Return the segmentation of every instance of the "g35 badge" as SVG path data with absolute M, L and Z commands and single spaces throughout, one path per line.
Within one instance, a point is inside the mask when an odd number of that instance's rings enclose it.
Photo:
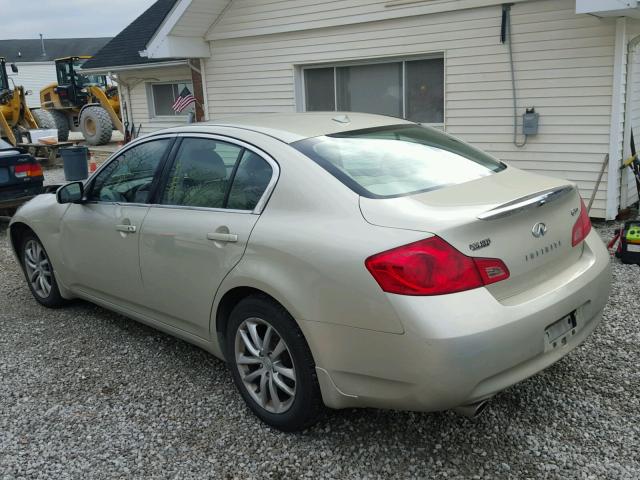
M 488 247 L 491 243 L 491 238 L 487 238 L 470 244 L 469 245 L 470 250 L 474 251 L 483 248 Z

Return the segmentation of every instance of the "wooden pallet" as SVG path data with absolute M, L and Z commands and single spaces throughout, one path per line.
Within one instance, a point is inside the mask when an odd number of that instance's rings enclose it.
M 56 158 L 58 157 L 59 149 L 74 146 L 74 142 L 61 142 L 52 145 L 48 145 L 37 143 L 19 143 L 17 146 L 25 149 L 40 162 L 48 166 L 52 166 L 55 165 Z

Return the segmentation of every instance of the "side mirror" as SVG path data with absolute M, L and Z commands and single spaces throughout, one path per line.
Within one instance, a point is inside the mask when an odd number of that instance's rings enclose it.
M 72 182 L 67 184 L 60 187 L 56 192 L 56 196 L 57 202 L 61 204 L 74 203 L 82 203 L 84 196 L 84 186 L 82 182 Z
M 13 73 L 18 73 L 19 70 L 18 69 L 17 65 L 14 63 L 11 64 L 11 69 Z

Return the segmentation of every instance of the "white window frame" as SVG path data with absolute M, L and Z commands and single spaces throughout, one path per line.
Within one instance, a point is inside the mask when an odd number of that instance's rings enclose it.
M 406 62 L 411 61 L 437 59 L 443 59 L 443 122 L 426 123 L 421 124 L 446 130 L 447 106 L 446 96 L 447 86 L 446 79 L 447 63 L 446 52 L 434 52 L 432 53 L 410 56 L 380 57 L 347 61 L 327 62 L 299 65 L 296 67 L 297 77 L 296 86 L 296 100 L 297 110 L 301 112 L 306 112 L 306 101 L 305 74 L 306 70 L 325 68 L 334 68 L 334 105 L 337 109 L 337 85 L 336 78 L 337 68 L 343 67 L 369 65 L 375 64 L 398 63 L 402 63 L 402 100 L 403 118 L 406 119 Z
M 188 118 L 188 114 L 164 115 L 157 115 L 155 110 L 154 85 L 176 85 L 183 84 L 190 85 L 190 90 L 193 95 L 193 84 L 192 79 L 184 79 L 182 80 L 160 81 L 147 83 L 147 91 L 149 115 L 150 119 L 154 119 L 167 121 L 174 120 L 185 120 Z

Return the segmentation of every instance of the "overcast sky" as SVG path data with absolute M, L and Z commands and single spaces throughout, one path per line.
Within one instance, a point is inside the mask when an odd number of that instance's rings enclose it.
M 152 4 L 156 0 L 0 0 L 0 15 L 2 19 L 2 27 L 0 31 L 0 39 L 37 38 L 41 32 L 46 38 L 112 37 L 116 35 Z

